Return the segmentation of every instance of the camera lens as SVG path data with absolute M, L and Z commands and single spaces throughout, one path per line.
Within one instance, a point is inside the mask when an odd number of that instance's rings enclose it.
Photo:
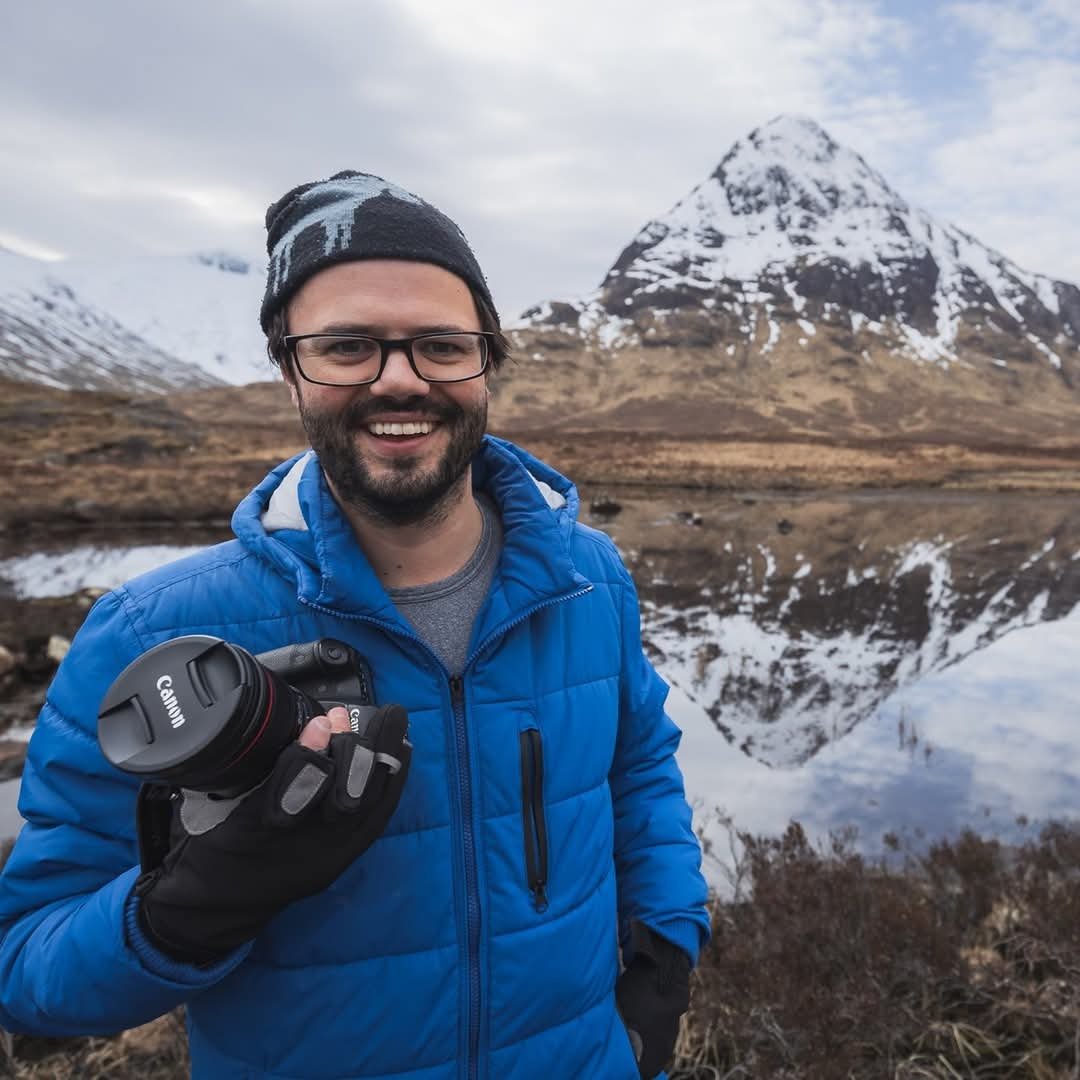
M 260 664 L 248 651 L 214 637 L 190 634 L 156 646 L 132 662 L 115 681 L 100 704 L 98 738 L 104 755 L 116 767 L 141 777 L 226 796 L 237 795 L 255 786 L 269 773 L 279 753 L 323 707 Z

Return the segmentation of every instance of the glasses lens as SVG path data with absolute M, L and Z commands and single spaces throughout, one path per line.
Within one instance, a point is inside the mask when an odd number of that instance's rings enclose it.
M 295 343 L 297 361 L 304 376 L 317 382 L 346 385 L 364 383 L 375 379 L 380 371 L 381 355 L 379 343 L 375 339 L 349 335 L 314 335 L 301 338 Z
M 412 350 L 415 366 L 421 377 L 430 382 L 440 382 L 459 381 L 477 376 L 484 370 L 487 358 L 487 339 L 480 334 L 472 333 L 425 335 L 413 339 Z

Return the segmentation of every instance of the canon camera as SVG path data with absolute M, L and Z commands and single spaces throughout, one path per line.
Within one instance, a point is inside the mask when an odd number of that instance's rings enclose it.
M 258 654 L 209 635 L 187 635 L 162 643 L 137 658 L 117 677 L 99 706 L 98 741 L 105 756 L 115 767 L 144 779 L 230 798 L 252 789 L 270 773 L 278 756 L 310 719 L 339 704 L 347 709 L 352 730 L 362 735 L 375 709 L 371 672 L 365 660 L 348 645 L 329 637 Z

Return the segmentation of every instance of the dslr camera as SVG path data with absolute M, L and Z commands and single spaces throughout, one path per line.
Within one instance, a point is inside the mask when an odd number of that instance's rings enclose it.
M 361 735 L 376 711 L 370 667 L 358 652 L 340 640 L 325 638 L 255 654 L 211 635 L 185 635 L 155 646 L 129 664 L 113 683 L 100 704 L 97 741 L 110 764 L 143 780 L 207 793 L 220 798 L 236 797 L 257 786 L 272 770 L 277 757 L 311 718 L 339 705 L 347 709 L 352 731 Z

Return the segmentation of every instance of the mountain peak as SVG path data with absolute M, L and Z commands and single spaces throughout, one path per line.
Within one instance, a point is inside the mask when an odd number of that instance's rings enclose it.
M 737 216 L 778 210 L 775 225 L 783 231 L 793 223 L 783 212 L 786 207 L 796 207 L 817 218 L 852 209 L 874 207 L 887 208 L 889 212 L 907 210 L 906 204 L 861 156 L 837 143 L 821 126 L 807 116 L 781 115 L 735 143 L 709 179 L 723 187 L 731 212 Z
M 748 140 L 759 149 L 763 150 L 770 145 L 781 146 L 785 153 L 797 152 L 813 160 L 831 160 L 842 147 L 811 117 L 799 114 L 781 114 L 750 133 Z
M 1047 369 L 1068 387 L 1080 376 L 1080 289 L 1024 270 L 970 236 L 906 202 L 857 152 L 839 143 L 810 117 L 783 114 L 752 131 L 733 145 L 715 170 L 667 212 L 647 223 L 622 251 L 595 292 L 577 303 L 547 303 L 523 314 L 527 325 L 556 328 L 603 346 L 724 348 L 725 354 L 747 364 L 763 363 L 774 350 L 801 357 L 831 341 L 857 366 L 870 363 L 873 350 L 948 367 L 976 356 L 998 382 L 1018 364 Z

